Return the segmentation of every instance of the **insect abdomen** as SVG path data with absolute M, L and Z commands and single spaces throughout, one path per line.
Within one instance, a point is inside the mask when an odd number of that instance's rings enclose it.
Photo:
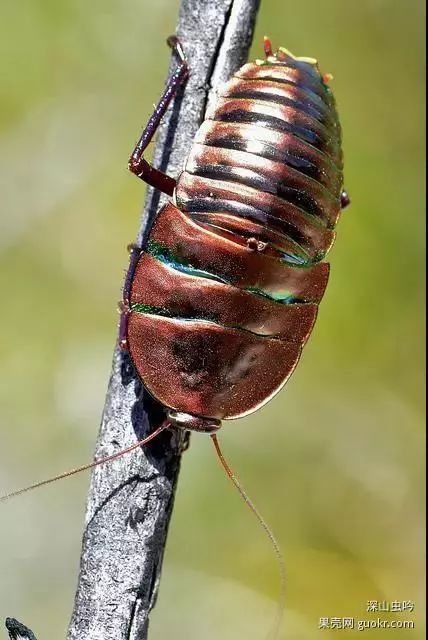
M 281 254 L 279 258 L 291 264 L 304 265 L 322 259 L 332 244 L 341 205 L 342 179 L 342 162 L 339 123 L 330 91 L 324 84 L 316 65 L 289 58 L 286 64 L 247 64 L 224 86 L 197 135 L 177 187 L 176 198 L 179 208 L 192 214 L 193 219 L 246 237 L 250 234 L 275 246 Z
M 169 203 L 158 214 L 145 249 L 138 262 L 130 291 L 131 314 L 129 319 L 128 342 L 131 354 L 145 385 L 164 405 L 187 413 L 216 418 L 230 418 L 249 413 L 268 400 L 283 385 L 295 367 L 302 348 L 311 331 L 328 279 L 329 266 L 321 261 L 332 244 L 341 206 L 342 168 L 340 129 L 331 93 L 323 81 L 316 64 L 288 56 L 268 59 L 266 64 L 246 64 L 221 91 L 198 132 L 175 191 L 175 204 Z

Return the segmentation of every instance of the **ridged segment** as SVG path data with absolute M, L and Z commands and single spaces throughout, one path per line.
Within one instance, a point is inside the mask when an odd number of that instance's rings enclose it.
M 215 180 L 211 174 L 209 178 L 195 176 L 187 173 L 181 179 L 179 196 L 177 193 L 177 201 L 180 208 L 190 213 L 197 212 L 231 212 L 261 223 L 265 226 L 282 232 L 306 251 L 313 261 L 318 260 L 323 257 L 333 242 L 334 234 L 321 219 L 310 214 L 301 206 L 293 202 L 295 194 L 286 200 L 279 196 L 266 192 L 261 193 L 253 186 L 247 186 L 239 182 L 221 180 Z
M 238 123 L 254 123 L 265 128 L 269 128 L 283 135 L 293 136 L 329 155 L 333 160 L 340 157 L 338 140 L 330 136 L 329 130 L 320 122 L 295 106 L 286 106 L 266 100 L 251 98 L 253 99 L 219 98 L 215 104 L 214 108 L 207 113 L 208 119 Z
M 334 100 L 332 94 L 324 84 L 316 65 L 312 65 L 305 63 L 299 63 L 288 58 L 287 63 L 281 64 L 276 63 L 259 65 L 255 63 L 247 63 L 236 72 L 235 77 L 250 80 L 264 80 L 273 81 L 285 85 L 289 84 L 304 88 L 305 90 L 310 91 L 317 95 L 328 105 L 334 109 Z
M 141 257 L 134 277 L 130 300 L 133 309 L 174 318 L 197 318 L 235 329 L 241 328 L 261 336 L 280 337 L 303 345 L 312 329 L 317 313 L 317 305 L 312 303 L 283 305 L 228 284 L 189 273 L 180 272 L 172 266 L 145 252 Z
M 334 164 L 333 160 L 316 148 L 306 144 L 296 137 L 289 137 L 279 136 L 275 130 L 261 127 L 256 124 L 205 121 L 196 134 L 195 143 L 205 144 L 226 149 L 236 149 L 267 159 L 281 162 L 298 170 L 303 174 L 311 177 L 323 184 L 335 196 L 340 193 L 342 182 L 342 174 L 340 168 Z
M 230 284 L 283 302 L 319 302 L 323 296 L 328 279 L 329 267 L 327 263 L 316 263 L 308 267 L 294 267 L 279 259 L 277 253 L 261 252 L 249 250 L 247 244 L 227 239 L 217 234 L 215 229 L 200 227 L 190 216 L 171 205 L 166 205 L 159 215 L 151 232 L 147 250 L 160 259 L 168 262 L 178 269 L 181 265 L 189 270 L 198 270 Z M 205 294 L 201 285 L 201 297 Z
M 237 150 L 212 147 L 204 144 L 194 144 L 187 161 L 186 168 L 190 174 L 201 177 L 214 176 L 218 180 L 223 180 L 227 182 L 235 182 L 244 186 L 252 187 L 271 195 L 278 196 L 319 219 L 320 223 L 330 227 L 334 227 L 338 217 L 337 199 L 320 183 L 287 164 L 271 160 L 252 154 Z
M 198 320 L 182 321 L 178 319 L 146 314 L 132 313 L 129 319 L 129 332 L 132 337 L 130 348 L 132 358 L 139 366 L 139 372 L 145 384 L 164 405 L 190 414 L 219 419 L 244 416 L 265 402 L 283 386 L 295 367 L 301 350 L 300 344 L 271 338 L 261 338 L 251 333 Z
M 329 107 L 321 97 L 306 87 L 288 83 L 281 83 L 273 80 L 259 79 L 248 80 L 236 76 L 219 89 L 219 96 L 223 98 L 240 98 L 248 99 L 263 100 L 287 106 L 293 106 L 312 117 L 315 118 L 327 126 L 330 125 L 335 126 L 334 119 L 334 115 Z

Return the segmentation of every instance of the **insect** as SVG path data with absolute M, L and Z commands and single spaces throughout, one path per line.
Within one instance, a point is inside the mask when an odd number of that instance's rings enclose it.
M 214 434 L 223 420 L 242 417 L 258 409 L 277 393 L 293 372 L 316 319 L 318 306 L 327 285 L 330 265 L 322 261 L 335 239 L 335 227 L 348 195 L 343 191 L 341 132 L 332 94 L 314 59 L 295 57 L 282 47 L 274 54 L 269 39 L 265 39 L 265 60 L 244 65 L 220 90 L 197 133 L 182 172 L 177 181 L 150 166 L 143 155 L 168 104 L 189 72 L 180 43 L 173 37 L 169 41 L 180 63 L 131 157 L 129 167 L 133 173 L 172 198 L 158 213 L 144 246 L 133 246 L 121 304 L 120 344 L 127 350 L 147 390 L 166 407 L 169 425 Z
M 166 419 L 160 427 L 143 440 L 118 453 L 5 496 L 7 498 L 114 459 L 152 440 L 164 429 L 172 427 L 211 434 L 221 464 L 265 530 L 276 551 L 282 574 L 284 566 L 277 542 L 222 455 L 216 434 L 223 421 L 248 415 L 270 400 L 285 384 L 297 365 L 302 349 L 313 328 L 329 275 L 329 265 L 323 260 L 335 240 L 335 228 L 342 209 L 350 202 L 343 185 L 341 131 L 328 75 L 322 75 L 315 59 L 295 57 L 283 47 L 274 52 L 269 38 L 264 38 L 265 59 L 244 65 L 219 91 L 196 135 L 183 170 L 176 180 L 150 165 L 143 156 L 172 100 L 189 75 L 189 68 L 180 43 L 175 36 L 167 39 L 179 63 L 128 161 L 131 172 L 171 198 L 160 210 L 141 245 L 130 247 L 130 262 L 124 285 L 119 334 L 120 347 L 128 353 L 146 389 L 165 407 Z

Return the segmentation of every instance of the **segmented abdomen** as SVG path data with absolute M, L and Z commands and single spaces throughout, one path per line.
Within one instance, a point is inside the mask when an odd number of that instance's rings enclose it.
M 340 129 L 332 95 L 315 64 L 290 57 L 284 63 L 245 64 L 222 89 L 196 136 L 175 192 L 174 202 L 161 209 L 135 271 L 130 292 L 131 309 L 128 336 L 130 350 L 141 376 L 154 395 L 170 408 L 209 417 L 234 417 L 250 412 L 271 397 L 286 381 L 298 361 L 301 349 L 311 331 L 328 279 L 328 264 L 321 261 L 332 244 L 341 206 L 342 168 Z
M 246 64 L 221 90 L 217 101 L 210 110 L 196 137 L 176 191 L 176 200 L 179 208 L 191 214 L 192 219 L 215 229 L 221 229 L 246 238 L 255 236 L 277 250 L 279 258 L 291 264 L 303 265 L 322 259 L 332 244 L 334 237 L 333 229 L 340 213 L 340 197 L 342 189 L 342 160 L 340 142 L 340 129 L 332 95 L 324 83 L 315 65 L 291 60 L 285 65 L 268 65 Z

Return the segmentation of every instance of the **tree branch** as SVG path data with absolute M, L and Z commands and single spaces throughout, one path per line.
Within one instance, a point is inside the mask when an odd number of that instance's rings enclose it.
M 13 618 L 7 618 L 5 622 L 6 629 L 8 630 L 10 640 L 37 640 L 32 631 Z
M 149 614 L 155 603 L 159 585 L 161 567 L 179 470 L 181 453 L 186 445 L 186 435 L 168 430 L 147 447 L 93 470 L 88 497 L 79 576 L 73 612 L 68 632 L 68 640 L 146 640 L 148 632 Z M 178 95 L 161 126 L 154 152 L 154 165 L 174 176 L 178 175 L 198 127 L 202 120 L 209 98 L 219 84 L 230 77 L 246 60 L 260 0 L 181 0 L 177 31 L 189 61 L 190 77 L 184 90 Z M 135 374 L 130 360 L 116 349 L 95 455 L 97 459 L 119 451 L 154 430 L 163 420 L 163 410 L 145 391 Z M 157 191 L 149 190 L 138 235 L 141 240 L 164 199 Z M 35 640 L 29 631 L 28 640 Z

